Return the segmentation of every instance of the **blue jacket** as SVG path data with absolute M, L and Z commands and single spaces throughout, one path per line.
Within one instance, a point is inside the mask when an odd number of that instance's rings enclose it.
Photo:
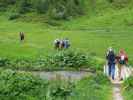
M 114 52 L 113 51 L 109 52 L 106 56 L 106 60 L 107 59 L 109 64 L 115 64 L 116 56 Z

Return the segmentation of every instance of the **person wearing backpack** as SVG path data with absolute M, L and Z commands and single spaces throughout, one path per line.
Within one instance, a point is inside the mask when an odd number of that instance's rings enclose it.
M 106 56 L 108 68 L 109 75 L 114 81 L 115 77 L 115 68 L 116 60 L 116 56 L 114 50 L 112 48 L 108 48 L 110 49 L 108 50 Z
M 67 49 L 70 47 L 70 42 L 68 38 L 67 38 L 65 39 L 64 40 L 64 48 Z
M 118 63 L 119 75 L 119 79 L 122 80 L 121 76 L 122 72 L 121 74 L 122 68 L 125 64 L 126 66 L 128 62 L 128 57 L 126 53 L 122 48 L 119 52 L 119 54 L 117 58 L 118 59 Z

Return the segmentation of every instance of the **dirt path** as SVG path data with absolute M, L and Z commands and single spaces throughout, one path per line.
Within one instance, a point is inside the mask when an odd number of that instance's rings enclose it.
M 113 100 L 124 100 L 121 93 L 121 84 L 123 83 L 119 82 L 113 82 Z

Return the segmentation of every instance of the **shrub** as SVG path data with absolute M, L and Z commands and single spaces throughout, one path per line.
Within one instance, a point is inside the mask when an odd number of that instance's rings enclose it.
M 21 72 L 17 72 L 10 70 L 0 70 L 0 96 L 1 100 L 60 100 L 58 99 L 63 100 L 65 98 L 66 98 L 71 95 L 72 91 L 73 87 L 74 88 L 72 83 L 66 81 L 56 80 L 58 81 L 53 81 L 41 80 L 41 79 L 36 77 L 29 73 Z
M 92 75 L 83 79 L 78 82 L 74 90 L 73 91 L 73 95 L 72 95 L 70 100 L 81 100 L 79 99 L 86 100 L 109 100 L 110 98 L 110 94 L 112 94 L 111 88 L 111 84 L 109 82 L 111 81 L 108 81 L 108 78 L 101 74 L 96 74 L 98 75 L 93 76 L 95 75 Z
M 87 64 L 91 67 L 90 68 L 96 71 L 100 71 L 98 70 L 103 71 L 103 67 L 105 63 L 106 62 L 102 59 L 95 57 L 90 57 L 90 60 L 87 62 L 90 64 Z
M 49 8 L 49 4 L 48 0 L 38 0 L 36 1 L 34 6 L 35 6 L 37 12 L 40 13 L 46 13 L 47 12 Z
M 33 63 L 32 59 L 26 58 L 19 58 L 11 60 L 10 61 L 9 66 L 13 68 L 20 69 L 32 69 L 33 65 Z
M 0 61 L 0 66 L 13 68 L 15 69 L 19 69 L 36 70 L 44 70 L 61 69 L 73 69 L 77 70 L 84 69 L 88 69 L 88 68 L 92 70 L 93 71 L 101 71 L 103 70 L 104 60 L 102 59 L 100 59 L 96 57 L 92 57 L 88 55 L 85 53 L 83 53 L 75 51 L 64 50 L 62 51 L 58 51 L 57 53 L 50 55 L 49 55 L 45 57 L 41 56 L 34 58 L 36 59 L 31 58 L 27 58 L 23 57 L 19 58 L 1 58 Z
M 63 51 L 59 52 L 52 56 L 48 56 L 48 58 L 47 58 L 49 66 L 57 67 L 61 68 L 66 67 L 78 68 L 82 67 L 86 67 L 88 63 L 87 62 L 87 56 L 84 54 L 77 52 L 71 51 L 67 51 L 63 52 L 65 51 L 61 52 Z
M 133 76 L 129 77 L 129 78 L 125 80 L 124 85 L 123 85 L 126 90 L 132 90 L 133 88 Z
M 31 74 L 27 73 L 18 73 L 14 71 L 10 70 L 2 71 L 4 70 L 0 71 L 0 98 L 3 100 L 19 100 L 17 99 L 22 100 L 30 100 L 28 99 L 32 98 L 32 100 L 36 100 L 39 99 L 39 100 L 45 97 L 46 95 L 47 89 L 48 83 L 47 81 L 43 81 L 38 78 L 32 76 Z M 46 92 L 44 92 L 45 90 Z
M 71 96 L 73 92 L 74 87 L 75 89 L 75 84 L 71 82 L 70 83 L 70 79 L 69 81 L 64 81 L 66 80 L 63 81 L 59 79 L 59 80 L 50 81 L 52 82 L 50 85 L 50 96 L 53 97 L 54 100 L 67 100 L 67 97 Z
M 21 0 L 17 3 L 17 7 L 18 13 L 23 14 L 29 11 L 30 11 L 31 7 L 31 4 L 29 0 Z
M 14 20 L 20 17 L 21 16 L 17 13 L 13 13 L 13 14 L 9 16 L 9 20 Z
M 0 58 L 0 66 L 3 67 L 7 66 L 9 63 L 9 59 L 5 58 Z

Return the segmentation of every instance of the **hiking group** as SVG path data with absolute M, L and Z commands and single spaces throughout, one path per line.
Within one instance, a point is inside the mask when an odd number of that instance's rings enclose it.
M 122 74 L 124 74 L 122 71 L 122 70 L 124 66 L 127 66 L 128 61 L 128 57 L 126 53 L 123 49 L 120 50 L 118 55 L 116 55 L 113 49 L 113 48 L 110 47 L 107 52 L 106 57 L 108 69 L 108 73 L 109 77 L 113 80 L 115 80 L 116 69 L 118 69 L 118 80 L 123 80 Z
M 70 47 L 70 43 L 69 38 L 68 40 L 67 38 L 62 40 L 58 39 L 54 40 L 54 45 L 55 49 L 68 49 Z
M 54 42 L 54 48 L 60 50 L 64 49 L 68 49 L 70 46 L 70 42 L 68 38 L 64 39 L 55 39 Z M 20 40 L 22 43 L 25 39 L 25 33 L 24 32 L 20 32 L 19 35 Z

